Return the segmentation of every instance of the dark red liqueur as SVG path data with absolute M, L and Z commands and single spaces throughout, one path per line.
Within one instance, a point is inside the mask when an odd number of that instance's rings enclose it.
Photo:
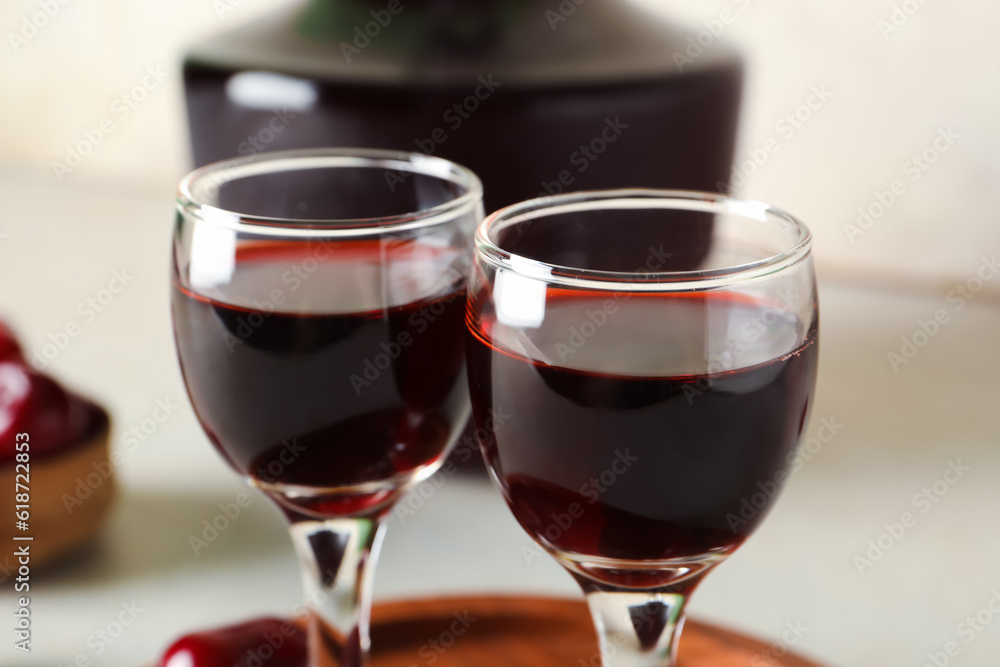
M 67 390 L 52 378 L 39 372 L 27 363 L 14 333 L 6 324 L 0 322 L 0 464 L 14 461 L 17 453 L 15 436 L 20 433 L 29 433 L 32 461 L 64 453 L 89 440 L 108 427 L 108 416 L 99 406 Z
M 534 537 L 566 552 L 626 560 L 658 560 L 736 549 L 763 518 L 781 487 L 805 420 L 814 386 L 818 348 L 816 318 L 804 323 L 788 313 L 764 319 L 765 305 L 726 295 L 621 295 L 599 299 L 586 292 L 565 291 L 549 297 L 544 321 L 538 329 L 512 334 L 476 303 L 470 304 L 468 356 L 474 415 L 480 428 L 492 414 L 504 417 L 480 444 L 518 521 Z M 708 365 L 713 358 L 730 363 L 728 369 Z M 772 321 L 766 331 L 757 324 Z
M 379 249 L 360 244 L 338 249 L 337 260 L 319 264 L 305 281 L 283 283 L 290 265 L 309 265 L 292 245 L 258 248 L 237 258 L 236 277 L 223 295 L 209 295 L 173 284 L 172 305 L 180 362 L 193 406 L 212 441 L 238 471 L 266 484 L 338 489 L 404 475 L 439 458 L 467 416 L 463 339 L 464 277 L 434 291 L 431 296 L 409 300 L 403 293 L 392 306 L 379 306 L 383 293 L 371 281 L 373 272 L 380 271 Z M 357 510 L 349 501 L 343 510 Z

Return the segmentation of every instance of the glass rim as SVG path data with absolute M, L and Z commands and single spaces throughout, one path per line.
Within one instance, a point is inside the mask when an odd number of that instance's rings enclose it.
M 487 216 L 477 228 L 475 235 L 475 253 L 497 267 L 548 282 L 605 291 L 701 291 L 721 288 L 765 278 L 788 269 L 810 256 L 813 236 L 807 226 L 791 214 L 763 202 L 714 193 L 685 190 L 655 189 L 611 189 L 569 193 L 533 199 L 505 207 Z M 540 261 L 508 252 L 492 240 L 491 234 L 513 225 L 549 215 L 580 211 L 617 208 L 657 208 L 731 214 L 763 221 L 773 218 L 785 222 L 795 233 L 794 243 L 784 250 L 759 260 L 716 269 L 679 271 L 611 271 L 579 268 Z
M 421 153 L 367 148 L 311 148 L 267 152 L 210 163 L 188 173 L 180 182 L 176 196 L 176 207 L 183 213 L 210 224 L 258 235 L 345 237 L 408 231 L 447 223 L 474 210 L 482 199 L 483 187 L 479 177 L 468 168 L 446 159 Z M 216 192 L 223 185 L 246 177 L 305 169 L 340 168 L 372 168 L 376 167 L 432 177 L 463 187 L 465 191 L 447 202 L 416 211 L 370 218 L 304 218 L 259 216 L 220 208 L 205 201 L 205 192 Z

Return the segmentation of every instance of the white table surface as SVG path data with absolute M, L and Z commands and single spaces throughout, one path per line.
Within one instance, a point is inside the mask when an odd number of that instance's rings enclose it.
M 952 640 L 960 650 L 949 665 L 994 667 L 1000 654 L 1000 616 L 973 635 L 958 624 L 985 607 L 1000 586 L 1000 450 L 997 446 L 1000 409 L 1000 308 L 983 298 L 955 313 L 941 295 L 911 295 L 823 283 L 820 380 L 810 433 L 827 417 L 844 426 L 793 478 L 774 512 L 747 544 L 707 579 L 689 606 L 693 615 L 776 641 L 790 622 L 807 630 L 793 648 L 833 666 L 923 665 Z M 291 547 L 278 514 L 259 496 L 210 547 L 195 556 L 187 539 L 243 489 L 204 438 L 186 401 L 174 355 L 167 306 L 167 260 L 172 208 L 170 197 L 152 200 L 45 187 L 10 178 L 0 182 L 4 213 L 0 221 L 0 311 L 16 325 L 29 352 L 44 343 L 47 335 L 76 320 L 82 331 L 52 362 L 49 371 L 108 406 L 116 423 L 115 446 L 124 447 L 123 432 L 150 415 L 157 399 L 171 399 L 181 407 L 125 460 L 118 471 L 122 495 L 99 542 L 83 559 L 34 579 L 34 651 L 28 656 L 12 650 L 10 583 L 0 586 L 0 665 L 68 665 L 81 654 L 101 667 L 129 667 L 153 661 L 169 641 L 183 631 L 266 613 L 286 613 L 300 601 L 299 577 Z M 579 595 L 570 577 L 546 557 L 527 562 L 520 547 L 531 544 L 485 479 L 448 477 L 416 515 L 403 522 L 392 516 L 376 583 L 376 599 L 478 592 Z M 898 374 L 889 367 L 886 354 L 943 306 L 952 319 Z M 907 510 L 917 521 L 879 562 L 860 575 L 853 559 Z M 93 322 L 85 322 L 76 309 L 122 268 L 135 278 Z M 912 497 L 942 477 L 951 460 L 971 469 L 924 515 Z M 109 646 L 96 635 L 133 602 L 143 611 Z

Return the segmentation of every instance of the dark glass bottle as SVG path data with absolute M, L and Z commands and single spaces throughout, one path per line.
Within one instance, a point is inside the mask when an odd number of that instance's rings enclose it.
M 688 59 L 689 35 L 623 0 L 303 0 L 276 14 L 203 41 L 189 49 L 184 71 L 194 159 L 197 165 L 258 151 L 319 146 L 362 146 L 433 153 L 469 166 L 483 178 L 487 211 L 545 193 L 619 187 L 649 187 L 718 190 L 728 179 L 735 138 L 742 74 L 740 59 L 717 44 Z

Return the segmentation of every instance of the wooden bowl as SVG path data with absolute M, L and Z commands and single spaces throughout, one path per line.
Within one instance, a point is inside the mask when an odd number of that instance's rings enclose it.
M 64 452 L 41 458 L 32 456 L 29 460 L 30 515 L 28 531 L 17 531 L 14 520 L 15 508 L 15 482 L 24 482 L 14 461 L 0 465 L 0 514 L 3 518 L 0 539 L 5 545 L 30 545 L 30 568 L 34 571 L 78 548 L 95 534 L 110 510 L 115 494 L 114 467 L 110 461 L 109 444 L 110 423 L 107 414 L 102 410 L 93 432 Z M 17 570 L 14 556 L 10 556 L 7 562 L 0 553 L 0 574 Z M 14 542 L 13 536 L 31 536 L 32 541 Z M 15 547 L 5 548 L 8 554 L 13 554 Z

